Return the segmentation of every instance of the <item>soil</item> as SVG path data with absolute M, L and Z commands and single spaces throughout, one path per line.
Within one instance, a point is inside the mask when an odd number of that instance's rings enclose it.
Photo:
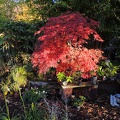
M 102 91 L 104 92 L 98 92 L 97 97 L 98 98 L 94 101 L 86 101 L 83 105 L 79 110 L 77 108 L 68 106 L 68 108 L 69 116 L 70 120 L 120 120 L 120 108 L 116 107 L 112 107 L 110 104 L 110 93 L 106 92 Z M 13 114 L 13 111 L 16 111 L 16 113 L 21 112 L 22 114 L 23 110 L 22 112 L 22 106 L 19 96 L 14 96 L 16 95 L 8 97 L 8 101 L 9 101 L 8 103 L 10 111 L 10 114 Z M 1 108 L 5 105 L 4 102 L 4 97 L 2 93 L 0 93 L 0 104 Z
M 112 107 L 110 104 L 110 100 L 108 99 L 110 99 L 108 94 L 101 94 L 103 95 L 99 95 L 96 101 L 92 102 L 85 102 L 85 103 L 81 109 L 79 109 L 81 110 L 77 112 L 76 116 L 72 117 L 72 120 L 120 120 L 120 108 L 116 107 Z
M 110 104 L 109 95 L 107 94 L 99 94 L 96 101 L 93 102 L 89 101 L 85 102 L 83 106 L 79 110 L 75 108 L 69 108 L 69 112 L 71 120 L 120 120 L 120 108 L 116 107 L 112 107 Z M 19 99 L 20 98 L 9 97 L 9 103 L 10 113 L 13 114 L 12 112 L 16 110 L 16 112 L 17 112 L 21 110 L 22 113 L 21 103 Z M 2 94 L 0 94 L 0 106 L 3 106 L 4 104 L 4 99 Z

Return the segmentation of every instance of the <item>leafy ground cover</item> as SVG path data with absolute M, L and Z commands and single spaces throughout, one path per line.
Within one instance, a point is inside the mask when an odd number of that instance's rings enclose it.
M 68 109 L 66 109 L 66 105 L 64 101 L 60 99 L 54 99 L 55 95 L 55 94 L 53 91 L 52 93 L 48 95 L 48 98 L 47 103 L 49 103 L 45 105 L 43 102 L 39 102 L 38 106 L 40 107 L 38 108 L 43 110 L 43 107 L 47 112 L 48 108 L 47 106 L 48 104 L 52 106 L 53 105 L 51 113 L 54 111 L 54 112 L 58 113 L 60 110 L 61 112 L 60 114 L 68 114 L 68 120 L 109 120 L 120 120 L 120 108 L 114 107 L 113 108 L 110 104 L 110 97 L 109 93 L 100 91 L 102 92 L 99 93 L 98 91 L 97 98 L 94 102 L 86 100 L 82 106 L 78 109 L 75 107 L 71 106 L 69 102 L 68 101 L 67 108 Z M 17 114 L 21 115 L 23 112 L 22 103 L 19 97 L 14 95 L 15 96 L 9 96 L 7 99 L 10 112 L 10 115 Z M 0 108 L 3 108 L 4 104 L 5 105 L 4 101 L 4 97 L 2 93 L 0 93 Z M 54 120 L 63 120 L 62 118 L 58 118 Z M 67 111 L 68 112 L 64 113 L 65 111 L 64 110 L 67 110 Z M 57 109 L 58 106 L 59 109 Z M 53 120 L 52 117 L 50 120 L 52 119 Z M 57 107 L 55 107 L 56 105 Z M 41 120 L 41 118 L 39 119 Z

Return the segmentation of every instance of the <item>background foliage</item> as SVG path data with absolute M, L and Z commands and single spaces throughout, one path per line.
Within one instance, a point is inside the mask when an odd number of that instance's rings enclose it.
M 19 65 L 24 65 L 30 63 L 30 59 L 31 53 L 32 53 L 34 49 L 34 45 L 36 41 L 34 34 L 34 33 L 37 28 L 37 26 L 42 25 L 42 22 L 34 23 L 17 22 L 11 21 L 7 21 L 0 30 L 1 35 L 0 40 L 0 55 L 1 75 L 2 75 L 10 70 L 12 66 L 16 64 Z
M 29 57 L 33 51 L 36 40 L 34 36 L 34 32 L 44 24 L 50 17 L 57 16 L 64 12 L 69 11 L 77 11 L 83 14 L 88 17 L 100 22 L 100 28 L 98 32 L 102 37 L 105 41 L 106 42 L 102 45 L 102 49 L 106 51 L 106 56 L 110 58 L 111 59 L 112 54 L 114 50 L 113 47 L 115 47 L 115 54 L 113 54 L 113 56 L 117 55 L 117 61 L 113 63 L 118 63 L 119 65 L 120 54 L 119 50 L 120 42 L 120 19 L 119 15 L 120 11 L 119 7 L 120 5 L 120 1 L 118 0 L 105 0 L 107 1 L 101 0 L 94 1 L 88 0 L 57 0 L 57 2 L 53 2 L 52 0 L 29 0 L 23 1 L 25 0 L 19 0 L 19 2 L 14 2 L 14 0 L 0 0 L 0 54 L 1 61 L 0 62 L 1 65 L 0 69 L 2 72 L 5 71 L 9 71 L 7 68 L 16 63 L 26 64 L 25 63 L 25 58 L 28 62 L 29 61 Z

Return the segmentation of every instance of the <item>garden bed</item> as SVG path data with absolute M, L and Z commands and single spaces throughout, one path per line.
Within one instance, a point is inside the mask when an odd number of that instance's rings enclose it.
M 68 115 L 70 120 L 85 120 L 89 119 L 94 120 L 99 120 L 103 119 L 108 120 L 106 119 L 113 120 L 120 120 L 120 108 L 116 107 L 112 107 L 110 104 L 110 94 L 106 92 L 102 91 L 101 92 L 97 94 L 97 98 L 94 102 L 87 100 L 85 102 L 82 107 L 81 107 L 79 111 L 78 109 L 70 105 L 69 101 L 67 107 L 67 109 Z M 12 116 L 14 111 L 15 113 L 13 114 L 18 114 L 19 112 L 19 114 L 23 113 L 23 110 L 21 101 L 19 97 L 11 96 L 9 96 L 7 100 L 9 101 L 8 103 L 10 111 L 10 113 Z M 65 106 L 65 105 L 64 101 L 59 98 L 60 99 L 53 99 L 55 94 L 52 92 L 53 93 L 49 94 L 48 98 L 52 98 L 51 99 L 50 101 L 54 102 L 55 104 L 57 100 L 58 107 L 59 106 L 63 106 L 61 105 Z M 4 102 L 4 97 L 2 93 L 0 93 L 0 104 L 1 108 L 5 105 Z M 43 104 L 39 103 L 39 106 L 42 107 L 41 105 Z

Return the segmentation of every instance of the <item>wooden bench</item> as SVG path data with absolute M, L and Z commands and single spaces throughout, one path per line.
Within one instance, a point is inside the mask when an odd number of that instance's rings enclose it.
M 89 100 L 94 101 L 92 100 L 96 100 L 97 96 L 97 93 L 98 85 L 94 85 L 90 83 L 86 82 L 85 82 L 80 85 L 71 85 L 61 86 L 62 90 L 61 88 L 62 95 L 62 99 L 68 98 L 69 97 L 73 94 L 75 94 L 77 96 L 82 95 L 86 96 Z M 75 92 L 76 91 L 78 92 Z M 82 93 L 84 94 L 81 94 Z

